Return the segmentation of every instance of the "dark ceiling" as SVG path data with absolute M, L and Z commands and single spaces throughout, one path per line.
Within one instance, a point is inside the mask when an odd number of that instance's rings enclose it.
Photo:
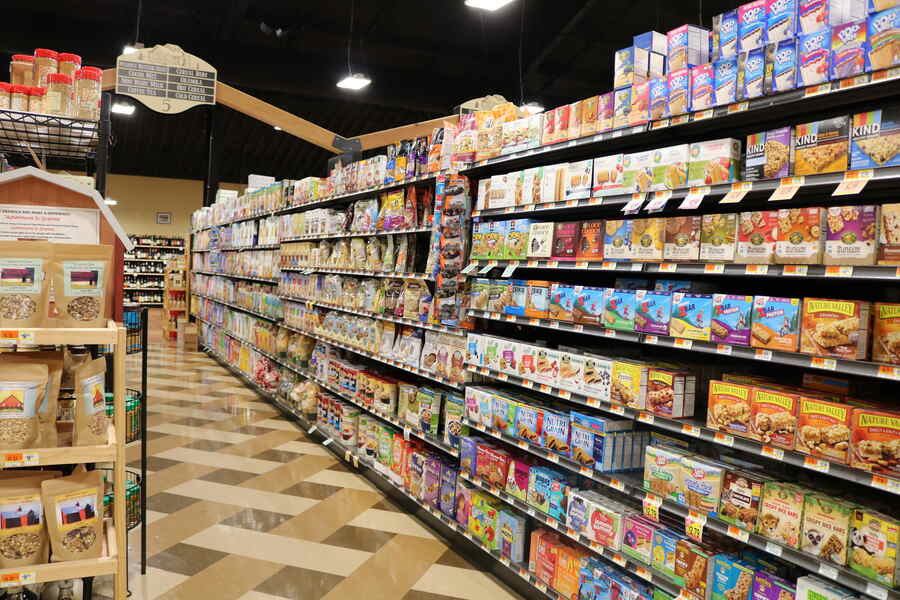
M 521 59 L 525 100 L 538 100 L 548 108 L 610 89 L 613 51 L 631 44 L 632 35 L 651 29 L 664 32 L 686 22 L 709 24 L 712 15 L 735 6 L 737 0 L 517 0 L 494 14 L 464 6 L 463 0 L 356 0 L 352 67 L 373 77 L 372 86 L 359 92 L 342 91 L 334 85 L 347 71 L 346 49 L 352 0 L 144 0 L 141 12 L 139 40 L 145 44 L 174 43 L 217 67 L 220 80 L 346 137 L 451 114 L 453 105 L 493 92 L 519 103 L 519 30 L 523 28 Z M 5 0 L 0 49 L 10 54 L 45 47 L 82 54 L 85 64 L 111 68 L 124 45 L 134 41 L 138 0 L 49 1 Z M 155 113 L 139 106 L 133 117 L 114 116 L 111 172 L 164 177 L 203 178 L 206 172 L 208 108 L 202 106 L 172 117 Z M 250 172 L 290 178 L 324 174 L 329 152 L 224 107 L 218 110 L 224 127 L 221 179 L 241 183 Z

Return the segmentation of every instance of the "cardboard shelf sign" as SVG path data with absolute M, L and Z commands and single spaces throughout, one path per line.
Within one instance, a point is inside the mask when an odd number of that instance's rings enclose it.
M 139 50 L 117 58 L 116 73 L 116 93 L 133 97 L 154 111 L 166 114 L 180 113 L 199 105 L 211 105 L 216 103 L 216 92 L 217 70 L 204 61 L 185 52 L 177 45 L 167 44 Z

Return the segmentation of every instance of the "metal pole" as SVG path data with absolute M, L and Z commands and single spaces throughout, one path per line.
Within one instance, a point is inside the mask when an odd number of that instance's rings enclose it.
M 141 508 L 141 574 L 146 575 L 148 542 L 147 535 L 147 428 L 147 364 L 148 342 L 148 309 L 144 307 L 140 310 L 141 322 L 141 342 L 142 346 L 141 383 L 141 404 L 140 408 L 141 430 Z
M 203 206 L 211 206 L 214 202 L 219 186 L 220 171 L 222 120 L 221 109 L 218 105 L 208 106 L 207 119 L 208 150 L 207 157 L 207 171 L 204 180 L 204 189 Z
M 109 168 L 109 146 L 111 134 L 111 129 L 110 110 L 112 102 L 112 94 L 105 91 L 102 95 L 100 120 L 98 126 L 98 142 L 96 154 L 95 175 L 95 187 L 102 197 L 106 197 L 107 175 Z

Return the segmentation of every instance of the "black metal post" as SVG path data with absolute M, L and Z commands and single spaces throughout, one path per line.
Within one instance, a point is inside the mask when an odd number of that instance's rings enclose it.
M 149 313 L 148 308 L 144 307 L 140 311 L 141 319 L 141 344 L 142 348 L 141 379 L 141 403 L 140 408 L 141 430 L 141 485 L 140 489 L 141 499 L 140 507 L 141 515 L 141 574 L 146 575 L 148 542 L 147 533 L 147 487 L 148 483 L 147 474 L 147 405 L 148 401 L 147 392 L 147 368 Z
M 112 101 L 112 94 L 109 92 L 103 92 L 101 102 L 101 112 L 98 127 L 98 140 L 95 163 L 95 187 L 102 197 L 106 197 L 107 175 L 109 167 L 109 154 L 111 131 L 111 123 L 110 112 Z
M 214 202 L 219 186 L 221 154 L 222 120 L 221 108 L 217 105 L 208 106 L 207 113 L 208 153 L 207 158 L 207 169 L 204 180 L 204 187 L 203 206 L 211 206 Z

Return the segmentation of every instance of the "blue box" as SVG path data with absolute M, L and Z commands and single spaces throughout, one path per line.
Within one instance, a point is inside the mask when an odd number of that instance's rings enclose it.
M 752 566 L 739 560 L 724 554 L 720 554 L 715 557 L 712 567 L 713 571 L 711 600 L 750 600 L 753 589 L 754 570 Z M 738 581 L 742 577 L 749 579 L 745 594 L 741 596 L 736 596 Z
M 820 84 L 830 81 L 831 65 L 831 28 L 826 28 L 819 31 L 804 35 L 798 38 L 798 78 L 797 87 L 803 87 Z
M 900 37 L 900 7 L 893 7 L 868 16 L 867 25 L 868 51 L 870 66 L 873 71 L 886 69 L 900 64 L 896 59 L 896 52 L 890 49 L 899 43 L 897 38 Z
M 542 446 L 560 455 L 568 457 L 570 453 L 570 424 L 569 415 L 565 413 L 548 410 L 544 411 L 541 435 Z
M 634 46 L 621 49 L 615 52 L 614 59 L 614 89 L 632 85 L 634 78 Z
M 738 55 L 738 43 L 739 33 L 738 16 L 736 10 L 732 10 L 713 17 L 713 41 L 714 49 L 713 60 L 731 57 Z
M 767 20 L 766 0 L 752 0 L 738 7 L 739 51 L 744 52 L 763 46 L 766 42 Z
M 658 120 L 668 116 L 669 91 L 668 84 L 668 79 L 665 77 L 658 77 L 650 80 L 649 87 L 650 120 Z
M 878 162 L 869 154 L 863 151 L 859 143 L 866 140 L 873 140 L 881 137 L 896 136 L 900 131 L 900 106 L 894 105 L 866 113 L 857 113 L 852 116 L 851 129 L 851 169 L 860 169 L 896 166 L 900 165 L 900 153 L 895 154 L 883 162 Z
M 477 445 L 481 440 L 480 438 L 469 436 L 460 437 L 460 471 L 465 473 L 473 477 L 475 476 L 477 459 Z
M 745 53 L 741 53 L 739 61 L 742 74 L 742 89 L 738 92 L 741 100 L 756 98 L 764 95 L 770 91 L 766 86 L 766 48 L 758 48 Z
M 691 77 L 689 68 L 685 68 L 669 72 L 668 77 L 668 92 L 669 96 L 667 114 L 671 116 L 689 113 L 692 109 Z
M 711 108 L 715 105 L 715 78 L 713 66 L 710 62 L 706 64 L 695 66 L 690 69 L 691 77 L 691 106 L 694 111 L 699 111 Z
M 440 510 L 447 516 L 451 518 L 455 518 L 456 506 L 456 486 L 458 473 L 457 469 L 451 468 L 445 464 L 441 472 L 440 499 Z
M 766 39 L 769 43 L 796 38 L 799 28 L 799 19 L 798 4 L 797 0 L 767 0 L 767 16 Z
M 792 39 L 766 45 L 766 65 L 767 81 L 764 85 L 766 90 L 771 93 L 777 93 L 791 90 L 797 87 L 798 58 L 797 39 Z
M 714 105 L 726 105 L 735 102 L 737 96 L 738 82 L 738 78 L 737 57 L 730 57 L 721 59 L 713 63 L 714 76 L 715 80 L 715 92 Z
M 526 518 L 518 515 L 506 509 L 501 509 L 498 514 L 497 525 L 499 540 L 499 549 L 501 556 L 505 557 L 514 563 L 521 564 L 524 559 L 524 551 L 526 535 Z
M 869 71 L 867 35 L 867 25 L 865 20 L 858 20 L 832 27 L 830 76 L 832 80 L 852 77 Z
M 667 36 L 662 33 L 654 31 L 649 31 L 633 37 L 633 46 L 639 48 L 665 55 L 667 54 Z
M 512 299 L 511 303 L 504 305 L 503 313 L 520 316 L 524 316 L 525 310 L 527 291 L 527 280 L 522 280 L 514 279 L 509 281 L 509 288 Z

